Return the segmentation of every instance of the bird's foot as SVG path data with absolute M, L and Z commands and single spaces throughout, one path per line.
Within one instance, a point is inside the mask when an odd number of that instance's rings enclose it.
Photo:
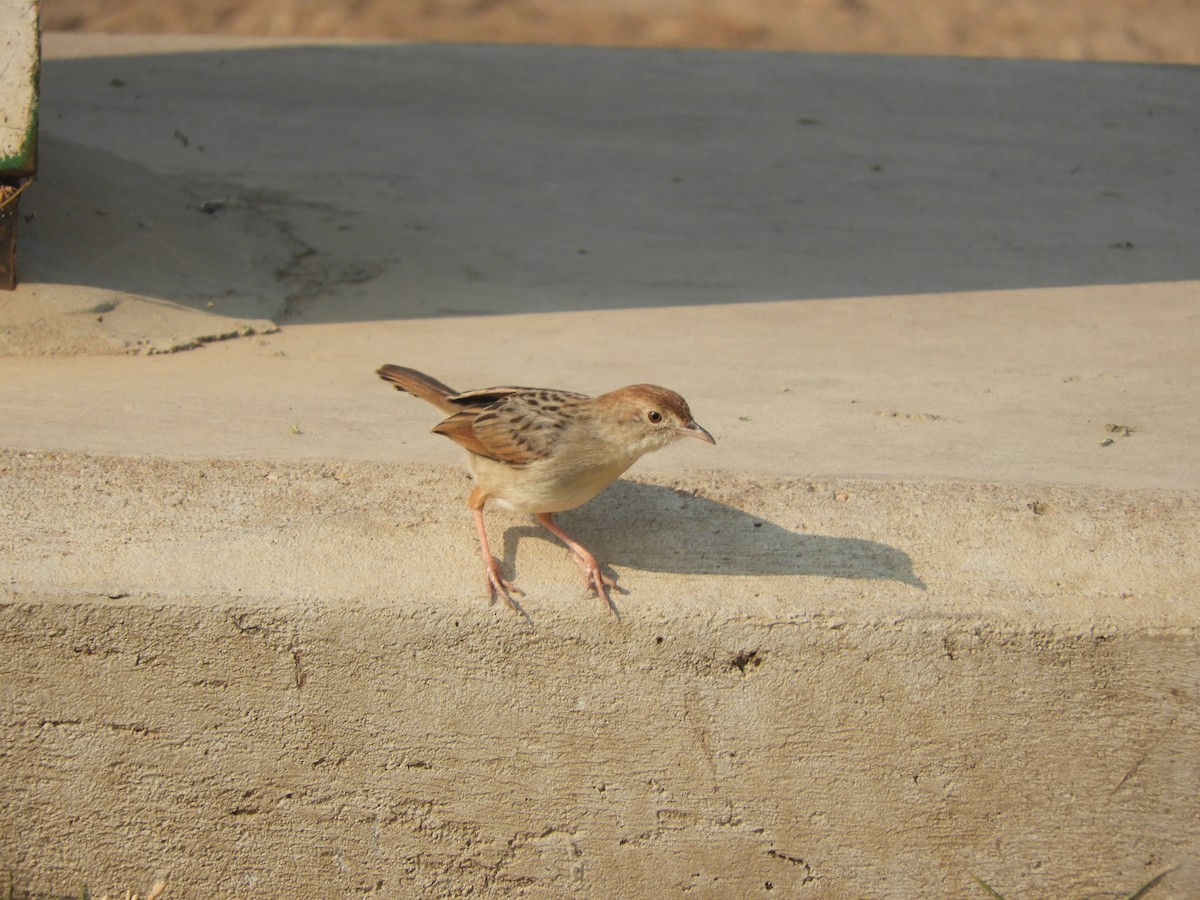
M 585 579 L 584 598 L 593 593 L 604 600 L 615 610 L 608 592 L 615 589 L 618 593 L 624 594 L 629 593 L 618 584 L 615 578 L 606 575 L 602 572 L 599 562 L 590 553 L 580 554 L 572 552 L 572 557 L 584 573 Z
M 500 572 L 499 564 L 494 557 L 489 557 L 485 565 L 485 573 L 489 597 L 492 602 L 498 597 L 511 609 L 517 612 L 522 612 L 512 595 L 524 596 L 524 592 L 513 583 L 503 578 Z

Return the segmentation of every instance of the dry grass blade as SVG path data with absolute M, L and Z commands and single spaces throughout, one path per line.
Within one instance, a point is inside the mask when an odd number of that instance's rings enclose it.
M 1005 900 L 1005 898 L 987 883 L 977 876 L 972 873 L 972 878 L 995 900 Z
M 1126 900 L 1139 900 L 1147 895 L 1147 893 L 1161 882 L 1170 872 L 1174 871 L 1177 866 L 1171 866 L 1155 876 L 1127 897 Z
M 5 184 L 0 184 L 0 210 L 2 210 L 17 199 L 30 182 L 28 180 L 18 186 L 14 186 Z
M 160 900 L 167 888 L 167 883 L 165 879 L 160 879 L 151 888 L 145 896 L 144 900 Z M 123 900 L 143 900 L 139 894 L 131 890 L 127 890 Z M 99 900 L 110 900 L 109 894 L 105 894 Z M 112 900 L 122 900 L 120 897 L 110 899 Z M 87 895 L 85 890 L 83 897 L 86 900 Z
M 1125 897 L 1124 900 L 1141 900 L 1170 873 L 1178 866 L 1172 866 L 1159 873 L 1133 892 Z M 972 878 L 995 900 L 1006 900 L 1006 898 L 987 883 L 972 873 Z

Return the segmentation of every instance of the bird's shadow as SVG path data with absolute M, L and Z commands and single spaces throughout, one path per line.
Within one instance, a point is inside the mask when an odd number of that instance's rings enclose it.
M 606 563 L 657 572 L 697 575 L 789 576 L 804 575 L 854 579 L 894 580 L 925 591 L 927 585 L 915 575 L 910 555 L 895 547 L 866 539 L 795 532 L 726 504 L 667 487 L 620 480 L 586 506 L 561 518 L 564 529 Z M 514 565 L 518 543 L 522 538 L 535 537 L 558 543 L 554 537 L 537 525 L 510 527 L 504 535 L 504 561 L 510 572 Z

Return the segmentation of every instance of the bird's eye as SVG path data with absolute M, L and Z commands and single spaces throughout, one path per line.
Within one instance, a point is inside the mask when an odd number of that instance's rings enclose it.
M 658 410 L 650 410 L 647 414 L 648 421 L 654 424 L 662 423 L 663 416 Z

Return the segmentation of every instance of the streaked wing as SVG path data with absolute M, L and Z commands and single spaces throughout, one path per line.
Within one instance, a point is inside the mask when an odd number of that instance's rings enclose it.
M 513 395 L 524 392 L 535 392 L 539 389 L 516 386 L 502 386 L 467 391 L 455 394 L 447 398 L 448 402 L 463 408 L 487 407 Z
M 526 465 L 548 457 L 561 439 L 571 420 L 576 414 L 579 401 L 588 399 L 585 395 L 545 389 L 511 388 L 494 388 L 457 395 L 450 401 L 457 403 L 461 398 L 465 406 L 470 399 L 491 398 L 491 402 L 464 410 L 441 423 L 433 430 L 449 437 L 473 453 L 517 466 Z

